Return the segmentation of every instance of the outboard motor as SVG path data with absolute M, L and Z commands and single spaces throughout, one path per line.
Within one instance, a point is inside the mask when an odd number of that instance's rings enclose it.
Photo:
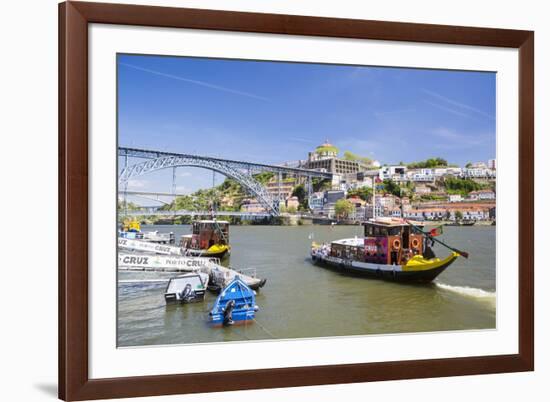
M 235 306 L 235 302 L 234 300 L 230 300 L 226 305 L 223 312 L 223 325 L 225 326 L 229 326 L 234 324 L 234 322 L 232 319 L 232 311 L 234 310 Z
M 191 284 L 187 283 L 185 287 L 179 296 L 180 296 L 180 300 L 185 301 L 189 300 L 190 299 L 194 296 L 193 293 L 192 289 Z

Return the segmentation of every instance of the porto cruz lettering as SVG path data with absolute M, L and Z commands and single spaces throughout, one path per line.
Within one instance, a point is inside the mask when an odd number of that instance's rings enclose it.
M 149 257 L 145 256 L 125 256 L 123 259 L 123 263 L 127 264 L 146 265 L 148 262 Z

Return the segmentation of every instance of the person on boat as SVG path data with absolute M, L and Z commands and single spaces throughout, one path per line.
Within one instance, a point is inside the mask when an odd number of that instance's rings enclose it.
M 423 257 L 428 260 L 436 257 L 434 252 L 433 252 L 432 248 L 435 243 L 436 242 L 432 239 L 427 237 L 425 237 L 424 246 Z
M 412 258 L 414 254 L 412 250 L 409 247 L 408 249 L 404 249 L 403 256 L 403 264 L 405 264 Z
M 398 258 L 399 252 L 397 249 L 393 249 L 391 252 L 390 256 L 391 260 L 391 265 L 398 265 Z

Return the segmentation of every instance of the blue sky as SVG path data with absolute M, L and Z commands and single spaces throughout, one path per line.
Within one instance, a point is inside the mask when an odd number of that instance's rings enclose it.
M 308 152 L 327 139 L 342 151 L 346 150 L 376 159 L 383 163 L 411 162 L 432 157 L 442 157 L 461 166 L 468 162 L 483 161 L 495 157 L 495 143 L 496 74 L 488 72 L 472 72 L 352 66 L 129 55 L 118 55 L 118 85 L 119 145 L 205 155 L 275 164 L 291 160 L 305 159 Z M 197 168 L 180 168 L 178 172 L 178 191 L 184 193 L 212 185 L 212 173 Z M 129 184 L 132 189 L 156 191 L 170 191 L 171 172 L 166 171 L 140 177 Z M 224 179 L 217 176 L 216 184 Z

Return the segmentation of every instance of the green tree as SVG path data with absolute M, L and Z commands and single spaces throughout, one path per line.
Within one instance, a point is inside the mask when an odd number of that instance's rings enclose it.
M 350 215 L 354 210 L 354 205 L 349 201 L 345 199 L 341 199 L 335 202 L 335 213 L 338 218 L 343 219 L 344 219 L 350 216 Z
M 306 196 L 306 192 L 304 187 L 305 186 L 301 184 L 294 187 L 294 188 L 291 195 L 297 197 L 300 203 L 304 200 Z
M 471 168 L 472 167 L 472 163 L 470 162 L 469 162 L 464 166 L 467 168 Z
M 463 219 L 463 215 L 461 211 L 456 211 L 455 214 L 455 220 L 460 221 Z
M 445 180 L 445 188 L 449 194 L 456 194 L 467 195 L 469 192 L 474 191 L 481 190 L 484 186 L 477 182 L 473 180 L 469 179 L 463 179 L 451 177 Z
M 312 190 L 315 192 L 323 191 L 325 190 L 329 190 L 331 186 L 331 181 L 327 179 L 319 178 L 313 178 L 312 181 Z
M 402 196 L 401 195 L 401 190 L 399 185 L 391 180 L 392 179 L 385 179 L 383 182 L 384 190 L 388 193 L 392 194 L 398 197 Z
M 297 197 L 300 205 L 301 210 L 302 209 L 306 209 L 308 208 L 308 204 L 307 193 L 306 193 L 304 185 L 300 184 L 294 188 L 292 193 L 291 196 L 293 196 Z
M 345 160 L 354 161 L 358 161 L 363 163 L 367 165 L 371 165 L 372 163 L 372 159 L 368 158 L 369 157 L 360 156 L 349 151 L 345 151 L 344 154 L 344 158 Z
M 407 167 L 413 169 L 424 168 L 428 168 L 443 167 L 448 166 L 448 162 L 445 159 L 438 157 L 434 158 L 430 158 L 424 161 L 414 162 L 407 165 Z
M 253 176 L 256 180 L 262 184 L 266 184 L 268 181 L 274 177 L 274 173 L 272 172 L 261 172 L 263 173 L 254 174 Z
M 123 211 L 126 209 L 129 211 L 134 211 L 139 210 L 140 207 L 138 205 L 131 202 L 127 202 L 126 204 L 126 206 L 124 201 L 119 200 L 117 204 L 117 207 L 118 211 Z
M 372 196 L 372 188 L 368 187 L 361 187 L 361 188 L 349 190 L 348 192 L 348 196 L 356 196 L 360 198 L 365 201 L 369 201 Z

